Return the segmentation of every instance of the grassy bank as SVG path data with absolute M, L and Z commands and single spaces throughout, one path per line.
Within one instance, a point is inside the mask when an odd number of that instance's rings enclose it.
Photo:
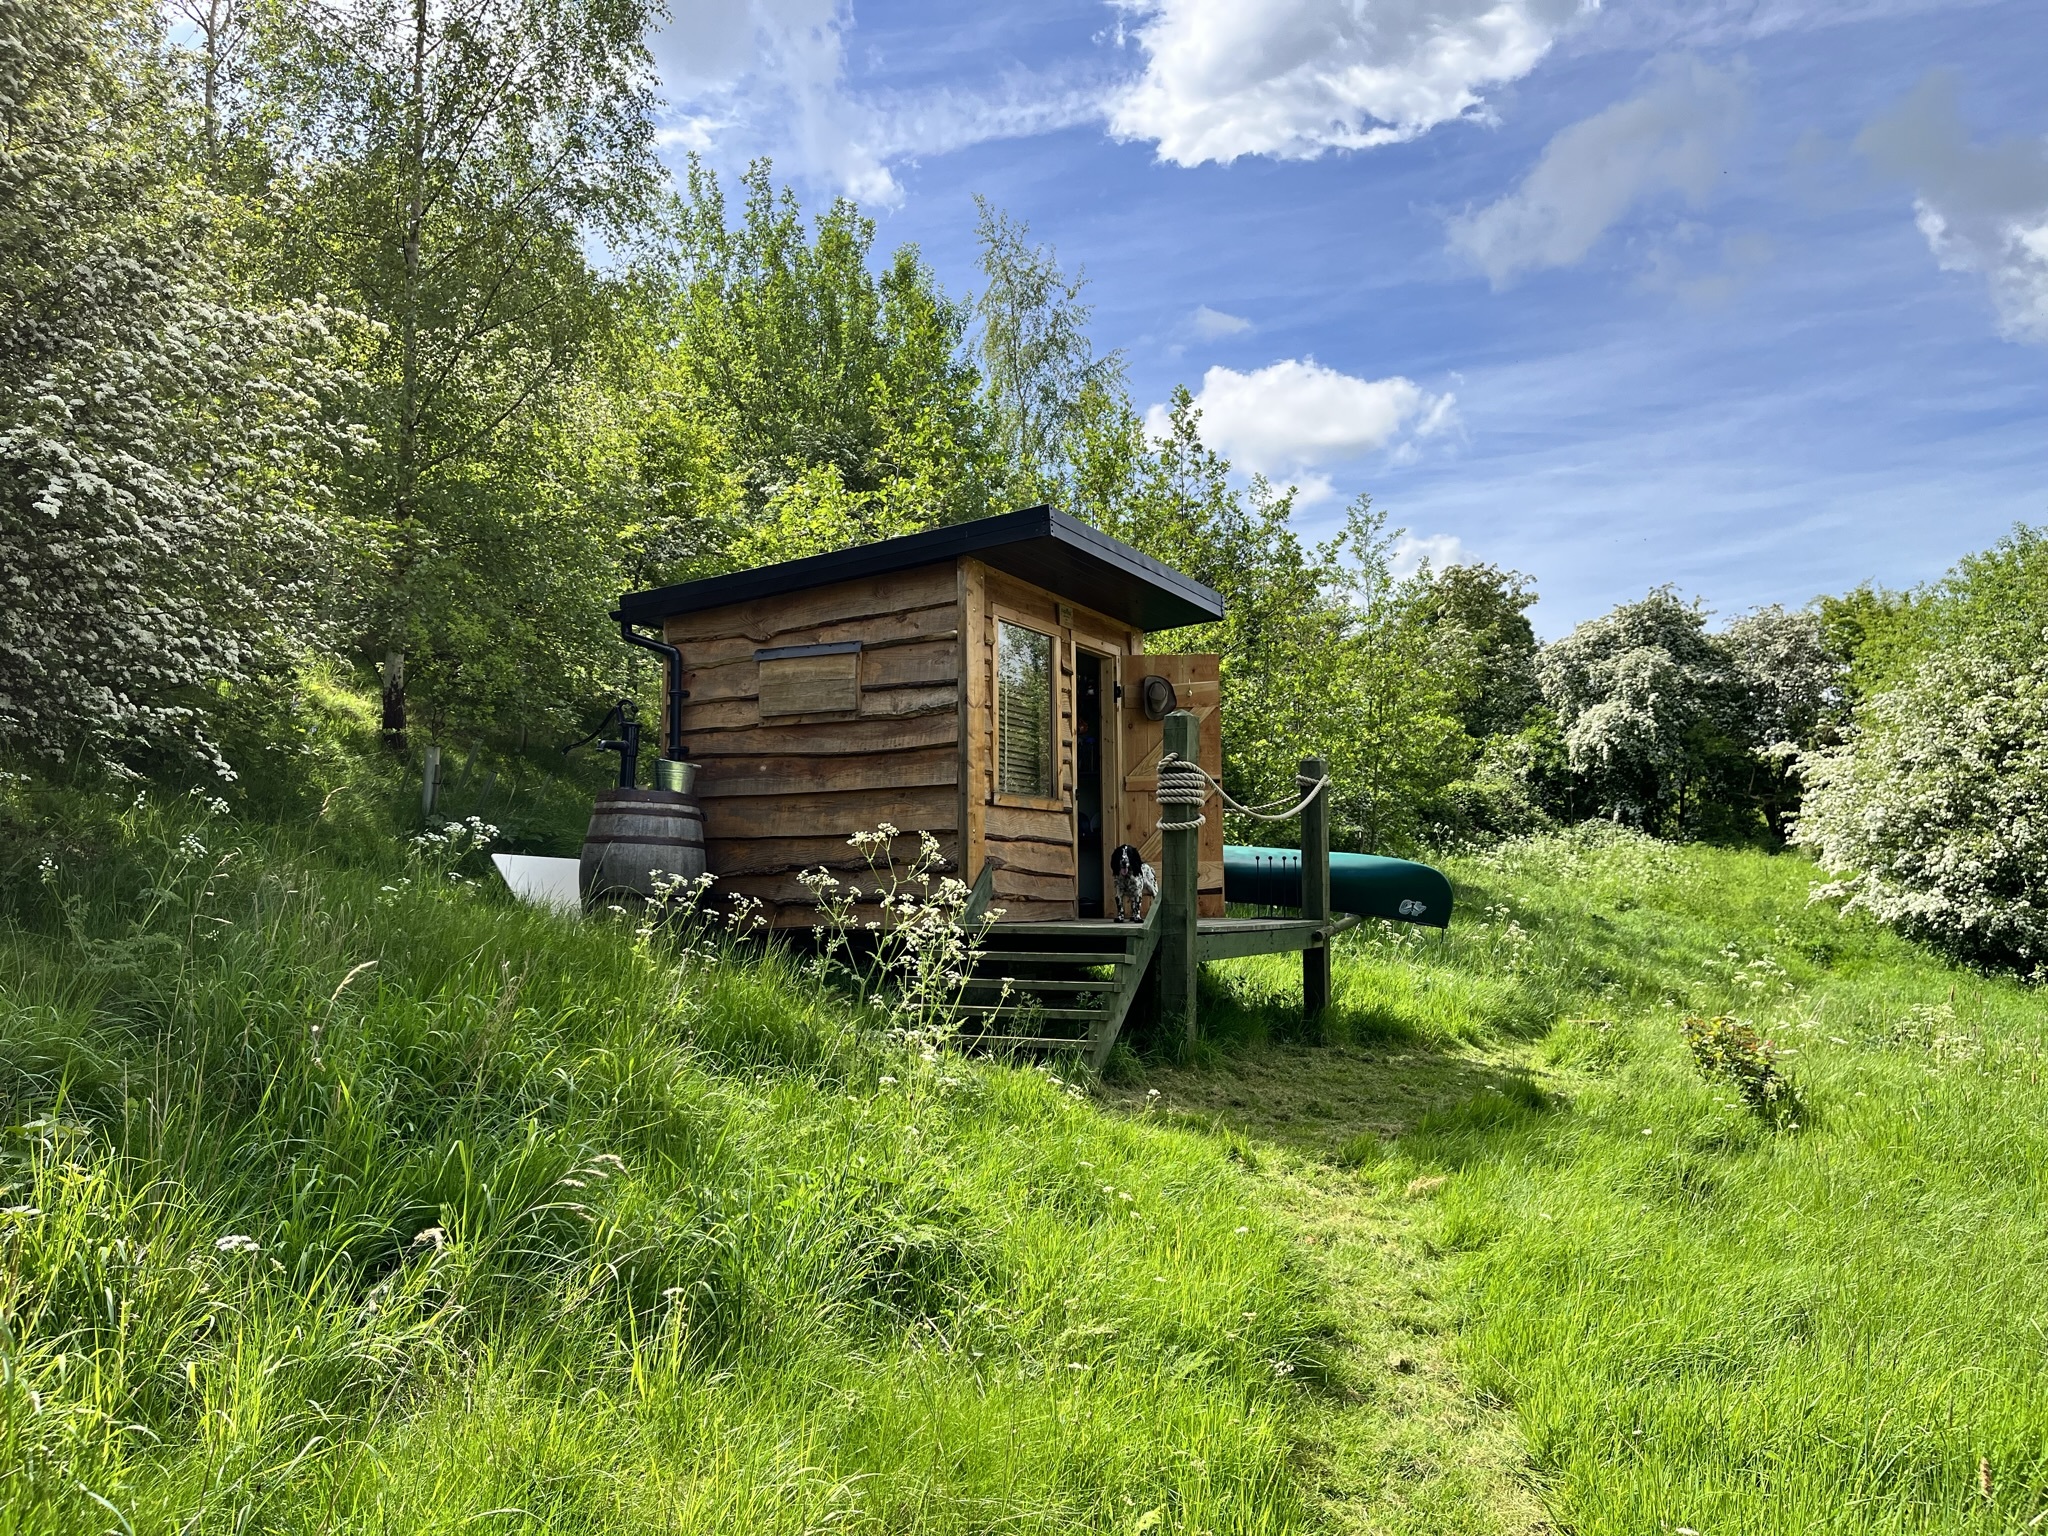
M 1099 1113 L 1052 1072 L 906 1057 L 812 973 L 709 949 L 680 959 L 618 927 L 574 924 L 523 911 L 420 860 L 364 869 L 200 813 L 194 802 L 92 815 L 16 788 L 10 802 L 9 925 L 0 948 L 0 1368 L 0 1532 L 542 1530 L 1282 1530 L 1299 1514 L 1285 1428 L 1285 1396 L 1317 1367 L 1312 1278 L 1218 1147 L 1202 1134 Z
M 1385 928 L 1343 940 L 1335 1006 L 1311 1038 L 1295 1019 L 1296 969 L 1281 958 L 1217 968 L 1205 985 L 1212 1039 L 1185 1061 L 1124 1057 L 1108 1082 L 908 1051 L 810 968 L 708 942 L 681 957 L 617 924 L 571 924 L 517 908 L 433 851 L 399 855 L 387 826 L 293 833 L 208 812 L 202 797 L 115 799 L 8 784 L 0 813 L 0 1531 L 1282 1531 L 1861 1531 L 2022 1529 L 2048 1505 L 2048 1123 L 2039 992 L 1967 973 L 1809 903 L 1802 861 L 1581 834 L 1453 862 L 1462 915 L 1449 934 Z M 1678 1023 L 1714 1013 L 1751 1018 L 1778 1042 L 1798 1108 L 1772 1121 L 1693 1067 Z
M 1461 1415 L 1497 1406 L 1520 1431 L 1533 1481 L 1559 1525 L 1576 1532 L 2006 1530 L 2037 1523 L 2048 1502 L 2048 1090 L 2041 1081 L 2048 1027 L 2039 990 L 1950 968 L 1886 934 L 1807 903 L 1810 866 L 1795 858 L 1618 840 L 1542 839 L 1454 864 L 1465 917 L 1448 935 L 1389 930 L 1355 940 L 1340 968 L 1339 1006 L 1319 1044 L 1288 1042 L 1277 1002 L 1294 983 L 1286 961 L 1246 963 L 1228 981 L 1240 1043 L 1199 1068 L 1150 1076 L 1190 1120 L 1254 1139 L 1317 1193 L 1336 1267 L 1393 1312 L 1353 1320 L 1365 1390 L 1399 1418 L 1401 1390 L 1378 1351 L 1436 1337 L 1457 1404 L 1422 1405 L 1421 1430 L 1458 1523 L 1489 1523 L 1443 1446 Z M 1678 1021 L 1718 1013 L 1753 1019 L 1779 1046 L 1800 1107 L 1777 1128 L 1692 1064 Z M 1363 1434 L 1389 1497 L 1402 1501 L 1401 1434 L 1383 1424 Z

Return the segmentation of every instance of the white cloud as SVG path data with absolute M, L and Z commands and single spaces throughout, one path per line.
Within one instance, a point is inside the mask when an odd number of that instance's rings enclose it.
M 1155 141 L 1161 159 L 1187 166 L 1254 155 L 1299 159 L 1413 138 L 1433 126 L 1483 110 L 1483 90 L 1528 74 L 1567 25 L 1598 8 L 1597 0 L 1173 0 L 1122 0 L 1122 9 L 1137 16 L 1134 37 L 1147 56 L 1144 74 L 1110 101 L 1110 130 L 1119 137 Z
M 1724 152 L 1746 117 L 1747 91 L 1739 76 L 1688 58 L 1664 61 L 1647 90 L 1557 133 L 1519 188 L 1491 204 L 1450 220 L 1449 243 L 1483 269 L 1497 288 L 1528 269 L 1571 265 L 1584 258 L 1600 237 L 1639 200 L 1674 190 L 1695 206 L 1705 200 L 1720 177 Z
M 1207 305 L 1200 305 L 1192 314 L 1190 323 L 1195 333 L 1205 341 L 1246 333 L 1252 329 L 1252 323 L 1247 319 L 1217 310 Z
M 1970 143 L 1957 111 L 1955 78 L 1945 72 L 1934 72 L 1894 111 L 1868 125 L 1857 145 L 1884 171 L 1914 184 L 1916 223 L 1943 269 L 1983 274 L 2003 332 L 2014 339 L 2048 343 L 2048 141 L 2013 139 L 1985 146 Z
M 1391 551 L 1390 570 L 1395 579 L 1404 579 L 1414 574 L 1425 561 L 1436 571 L 1460 563 L 1466 557 L 1462 540 L 1453 535 L 1416 536 L 1404 533 L 1397 538 Z
M 838 0 L 690 0 L 654 40 L 653 52 L 676 116 L 664 133 L 668 146 L 709 153 L 730 139 L 753 140 L 736 146 L 746 156 L 772 144 L 775 154 L 794 160 L 801 172 L 861 200 L 893 205 L 902 193 L 878 149 L 875 116 L 846 91 L 844 34 L 853 18 Z
M 983 89 L 961 88 L 912 93 L 862 93 L 848 78 L 846 39 L 855 19 L 847 0 L 689 0 L 654 40 L 654 52 L 671 111 L 657 139 L 663 149 L 703 154 L 734 165 L 766 152 L 783 168 L 863 201 L 892 205 L 903 196 L 891 165 L 922 153 L 941 153 L 994 139 L 1033 135 L 1100 119 L 1102 90 L 1096 85 L 1014 72 Z
M 1297 483 L 1306 504 L 1335 494 L 1333 484 L 1313 470 L 1389 448 L 1408 450 L 1417 439 L 1439 433 L 1456 421 L 1454 396 L 1431 393 L 1404 376 L 1373 380 L 1350 376 L 1307 359 L 1289 359 L 1247 373 L 1220 366 L 1208 368 L 1194 402 L 1200 408 L 1203 437 L 1244 469 Z M 1166 409 L 1154 405 L 1147 422 L 1154 434 L 1164 433 Z

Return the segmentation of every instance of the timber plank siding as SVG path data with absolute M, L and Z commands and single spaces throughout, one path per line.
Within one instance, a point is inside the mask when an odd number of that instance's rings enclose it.
M 687 699 L 681 711 L 682 737 L 699 768 L 697 792 L 704 809 L 708 867 L 717 878 L 714 901 L 728 892 L 757 898 L 774 926 L 810 926 L 816 906 L 795 877 L 823 865 L 843 879 L 866 875 L 866 862 L 846 839 L 887 821 L 907 834 L 927 831 L 939 838 L 949 874 L 961 870 L 959 616 L 956 572 L 950 562 L 668 617 L 662 635 L 682 652 Z M 793 673 L 795 686 L 778 678 L 773 696 L 763 699 L 763 668 Z M 917 838 L 907 835 L 893 850 L 900 867 L 916 854 Z M 847 679 L 841 694 L 828 684 L 835 672 Z M 809 647 L 833 648 L 814 657 L 802 654 Z
M 1079 914 L 1076 699 L 1082 651 L 1100 665 L 1103 853 L 1127 835 L 1155 857 L 1157 722 L 1130 723 L 1141 707 L 1135 682 L 1155 665 L 1174 672 L 1202 717 L 1201 750 L 1205 764 L 1219 754 L 1213 658 L 1145 657 L 1142 621 L 1161 626 L 1206 621 L 1222 613 L 1215 593 L 1046 508 L 622 598 L 620 620 L 654 626 L 681 655 L 680 736 L 697 772 L 715 906 L 727 892 L 755 898 L 776 927 L 811 927 L 817 907 L 797 876 L 821 866 L 866 892 L 873 888 L 866 861 L 848 837 L 888 822 L 902 832 L 893 851 L 899 869 L 916 856 L 920 831 L 939 840 L 943 872 L 971 882 L 987 866 L 992 902 L 1006 923 L 1071 919 Z M 1003 794 L 998 781 L 998 625 L 1021 624 L 1050 640 L 1050 782 L 1039 795 Z M 1073 600 L 1083 590 L 1115 614 Z M 1203 840 L 1204 897 L 1212 855 Z

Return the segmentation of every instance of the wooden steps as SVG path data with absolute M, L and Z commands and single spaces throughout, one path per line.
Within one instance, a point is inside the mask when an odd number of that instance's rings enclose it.
M 1146 922 L 1062 921 L 998 924 L 980 939 L 980 953 L 956 1011 L 962 1018 L 961 1044 L 978 1049 L 1013 1051 L 1086 1051 L 1097 1067 L 1106 1059 L 1128 1015 L 1159 939 L 1159 909 L 1157 903 Z M 1010 990 L 999 1001 L 988 998 L 991 990 L 1005 986 Z

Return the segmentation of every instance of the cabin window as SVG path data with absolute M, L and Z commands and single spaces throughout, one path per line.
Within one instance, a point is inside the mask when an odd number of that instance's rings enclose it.
M 1053 637 L 1015 623 L 999 622 L 997 675 L 998 757 L 997 787 L 999 794 L 1035 798 L 1053 797 Z

